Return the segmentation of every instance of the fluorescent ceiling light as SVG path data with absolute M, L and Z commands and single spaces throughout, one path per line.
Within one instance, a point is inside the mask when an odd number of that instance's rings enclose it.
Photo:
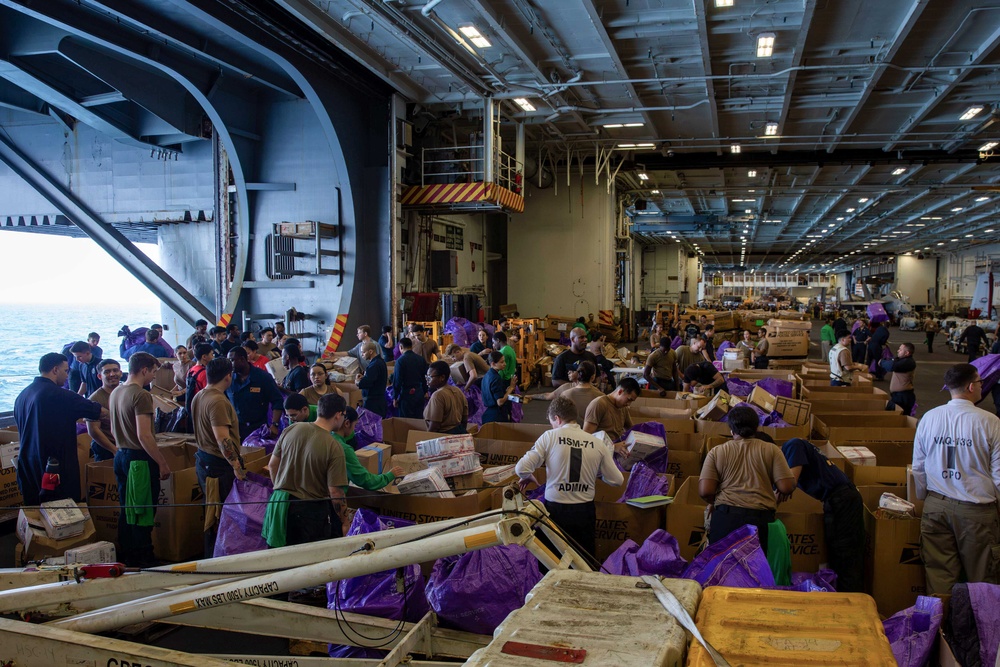
M 765 123 L 765 136 L 776 136 L 778 132 L 778 123 L 773 121 Z
M 892 175 L 896 176 L 901 175 L 907 171 L 906 168 L 899 167 L 894 170 L 893 169 Z
M 845 209 L 847 213 L 852 213 L 856 211 L 856 209 L 852 207 L 852 208 Z
M 973 236 L 972 234 L 968 234 L 963 237 L 965 238 L 972 238 Z
M 858 202 L 864 204 L 862 203 L 867 203 L 869 200 L 869 198 L 865 197 L 861 198 L 859 198 Z
M 747 174 L 748 178 L 755 178 L 757 175 L 757 171 L 755 170 L 749 170 Z
M 758 58 L 766 58 L 772 56 L 775 42 L 775 33 L 763 33 L 758 36 L 757 41 L 756 54 Z
M 637 145 L 636 143 L 636 148 L 651 148 L 655 146 L 655 144 L 653 143 L 638 143 Z
M 745 213 L 748 214 L 752 214 L 752 209 L 745 209 Z
M 525 98 L 517 98 L 513 101 L 525 111 L 531 112 L 537 109 Z
M 631 123 L 625 123 L 623 126 L 628 128 L 643 127 L 645 123 L 639 122 L 633 122 Z
M 620 124 L 607 124 L 603 125 L 603 127 L 608 128 L 620 128 L 624 127 L 623 124 L 618 123 Z
M 993 150 L 998 144 L 998 142 L 992 141 L 986 143 L 979 147 L 979 152 L 987 152 Z
M 645 181 L 649 179 L 649 176 L 645 173 L 640 172 L 637 175 L 640 180 Z
M 660 194 L 660 190 L 656 189 L 652 190 L 651 189 L 651 194 Z
M 951 207 L 951 212 L 958 213 L 956 212 L 960 212 L 964 209 L 961 207 L 953 207 L 952 209 Z
M 973 105 L 968 108 L 960 117 L 960 121 L 965 121 L 969 120 L 973 118 L 983 111 L 984 107 L 981 105 Z
M 837 217 L 836 220 L 838 221 L 842 221 L 846 218 L 842 217 Z M 829 226 L 834 226 L 832 225 L 831 225 Z
M 978 197 L 974 200 L 977 202 L 980 202 L 988 200 L 988 197 L 986 196 L 980 196 L 982 197 Z
M 935 244 L 938 246 L 943 246 L 944 244 L 943 242 L 939 242 Z
M 993 233 L 994 231 L 994 229 L 988 229 L 984 230 L 984 233 Z
M 487 48 L 491 47 L 491 43 L 481 34 L 475 26 L 470 24 L 459 27 L 459 30 L 463 35 L 470 39 L 474 45 L 480 48 Z
M 730 148 L 731 149 L 731 153 L 736 154 L 742 153 L 741 152 L 741 148 L 740 144 L 732 144 Z
M 632 149 L 636 148 L 636 144 L 632 143 L 621 143 L 617 145 L 617 148 L 622 149 Z
M 956 242 L 960 239 L 954 238 L 956 239 L 950 239 L 950 242 Z
M 835 223 L 829 223 L 828 226 L 829 227 L 831 228 L 836 226 Z

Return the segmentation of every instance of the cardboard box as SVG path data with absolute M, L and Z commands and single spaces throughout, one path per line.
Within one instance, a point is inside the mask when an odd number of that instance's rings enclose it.
M 484 470 L 480 468 L 475 471 L 446 478 L 446 482 L 455 493 L 471 490 L 477 490 L 485 487 L 484 476 Z
M 810 396 L 808 400 L 812 408 L 812 413 L 818 415 L 852 413 L 885 412 L 887 397 L 883 397 L 873 394 L 856 394 L 867 398 L 841 398 L 829 400 Z
M 749 367 L 749 362 L 746 357 L 738 356 L 729 357 L 727 349 L 727 354 L 723 359 L 723 371 L 730 371 L 746 369 Z
M 768 327 L 766 337 L 768 344 L 768 358 L 806 357 L 809 352 L 809 332 L 784 328 Z
M 459 361 L 451 364 L 450 369 L 451 378 L 456 385 L 460 387 L 464 386 L 468 381 L 469 377 L 467 369 L 466 369 L 463 361 Z
M 697 411 L 696 416 L 698 420 L 717 421 L 728 413 L 731 397 L 726 391 L 718 391 L 710 400 L 706 405 Z
M 810 332 L 812 328 L 812 322 L 808 321 L 798 321 L 782 319 L 769 319 L 766 326 L 769 328 Z
M 400 494 L 412 494 L 435 498 L 454 498 L 453 494 L 449 489 L 441 470 L 434 468 L 429 468 L 408 474 L 398 481 L 396 488 Z
M 716 312 L 710 317 L 714 322 L 716 331 L 728 331 L 738 328 L 736 317 L 732 311 L 726 312 Z
M 493 496 L 500 489 L 489 489 L 477 492 L 469 492 L 449 498 L 401 495 L 400 493 L 374 492 L 349 486 L 347 497 L 349 506 L 353 508 L 364 507 L 377 512 L 381 515 L 401 518 L 417 523 L 425 523 L 447 519 L 468 516 L 487 511 L 492 508 L 494 503 Z
M 363 392 L 354 382 L 333 382 L 332 386 L 339 390 L 344 396 L 347 402 L 349 407 L 356 407 L 363 402 Z
M 866 590 L 875 599 L 880 615 L 889 616 L 916 603 L 917 596 L 926 594 L 926 588 L 923 564 L 920 558 L 920 505 L 917 510 L 918 518 L 878 518 L 877 511 L 879 499 L 886 490 L 883 486 L 868 487 L 858 487 L 865 504 L 866 548 Z
M 333 367 L 335 371 L 351 377 L 353 377 L 361 371 L 360 363 L 356 358 L 349 356 L 337 358 L 333 363 Z
M 637 406 L 634 404 L 628 407 L 630 414 L 634 420 L 639 417 L 643 417 L 656 420 L 661 419 L 690 420 L 694 411 L 689 408 L 679 408 L 651 407 L 644 405 Z
M 399 466 L 402 470 L 404 476 L 416 471 L 429 469 L 426 462 L 420 461 L 415 453 L 405 453 L 403 454 L 397 454 L 392 456 L 391 461 L 393 466 Z
M 74 536 L 59 540 L 49 537 L 46 532 L 44 522 L 40 511 L 32 509 L 20 509 L 16 524 L 16 533 L 22 548 L 22 562 L 32 561 L 55 556 L 62 556 L 67 549 L 78 547 L 93 541 L 96 532 L 94 523 L 90 516 L 86 505 L 81 503 L 79 507 L 86 517 L 82 532 Z
M 876 466 L 876 459 L 874 454 L 867 447 L 861 446 L 838 446 L 837 449 L 844 457 L 852 467 L 868 466 L 872 467 Z
M 633 407 L 643 407 L 696 410 L 708 403 L 710 397 L 690 392 L 666 392 L 662 398 L 658 391 L 644 390 L 632 404 Z
M 896 486 L 906 484 L 906 467 L 912 463 L 913 441 L 873 441 L 864 443 L 850 442 L 840 446 L 855 447 L 863 446 L 869 450 L 875 459 L 874 465 L 860 465 L 848 459 L 847 466 L 847 474 L 857 486 L 868 486 L 885 485 Z
M 776 408 L 776 397 L 760 387 L 754 387 L 747 401 L 758 406 L 768 413 L 773 412 Z
M 839 451 L 827 441 L 811 440 L 810 442 L 819 449 L 822 454 L 835 466 L 839 468 L 843 472 L 847 474 L 848 462 Z
M 5 468 L 15 467 L 15 463 L 19 454 L 20 444 L 18 440 L 0 445 L 0 467 Z
M 418 443 L 441 438 L 470 437 L 464 436 L 413 429 L 406 434 L 406 442 L 405 449 L 406 453 L 417 453 L 417 449 Z
M 813 417 L 813 433 L 819 438 L 828 440 L 836 446 L 850 442 L 862 443 L 884 441 L 914 441 L 918 419 L 898 413 L 882 412 L 884 413 L 842 414 L 829 414 Z
M 649 455 L 666 446 L 665 440 L 657 436 L 635 431 L 631 431 L 625 441 L 627 445 L 628 456 L 625 464 L 629 467 L 636 462 L 643 460 Z
M 667 507 L 639 508 L 618 501 L 627 486 L 629 474 L 623 472 L 624 480 L 621 486 L 613 487 L 606 484 L 601 480 L 597 481 L 595 493 L 596 521 L 596 557 L 602 562 L 614 552 L 625 540 L 630 539 L 641 545 L 652 532 L 664 526 Z M 669 495 L 674 494 L 676 482 L 671 479 Z
M 492 422 L 483 426 L 474 437 L 478 439 L 488 439 L 527 442 L 534 443 L 542 434 L 551 428 L 546 424 L 508 423 Z
M 383 443 L 373 443 L 355 451 L 359 461 L 370 473 L 377 475 L 389 470 L 393 464 L 391 463 L 392 457 L 391 446 Z
M 423 419 L 418 419 L 395 417 L 382 420 L 383 438 L 383 442 L 392 446 L 392 455 L 407 453 L 407 448 L 408 436 L 411 431 L 417 431 L 426 434 L 427 430 L 426 424 Z
M 451 435 L 421 440 L 416 443 L 416 452 L 419 458 L 426 460 L 445 458 L 470 453 L 474 453 L 475 449 L 472 435 Z
M 784 523 L 791 545 L 792 571 L 816 572 L 827 560 L 822 503 L 797 490 L 791 500 L 779 505 L 776 517 Z M 704 524 L 704 515 L 706 504 L 698 495 L 698 477 L 691 477 L 683 482 L 675 495 L 674 502 L 667 507 L 666 530 L 678 540 L 681 556 L 688 560 L 694 558 L 702 542 L 707 540 Z
M 807 424 L 801 426 L 777 427 L 765 426 L 759 427 L 759 431 L 766 433 L 777 443 L 783 443 L 792 438 L 809 439 L 810 428 Z M 696 432 L 701 433 L 708 437 L 713 435 L 731 437 L 731 432 L 728 423 L 722 422 L 713 422 L 701 420 L 694 420 L 696 427 Z
M 157 509 L 153 533 L 154 552 L 157 558 L 178 562 L 201 557 L 204 549 L 203 535 L 204 517 L 203 494 L 198 484 L 194 463 L 195 447 L 186 444 L 160 448 L 171 469 L 171 476 L 162 482 L 160 495 L 157 501 L 159 505 L 191 504 L 187 507 L 165 507 Z M 88 463 L 87 468 L 87 500 L 97 533 L 98 539 L 117 543 L 117 523 L 119 519 L 119 491 L 113 468 L 113 460 Z M 264 460 L 254 454 L 254 461 Z
M 666 471 L 674 476 L 675 481 L 679 484 L 689 477 L 699 478 L 705 451 L 705 436 L 700 434 L 667 433 L 668 458 Z
M 55 540 L 62 540 L 82 534 L 89 519 L 89 515 L 84 514 L 73 500 L 66 499 L 44 502 L 40 506 L 40 513 L 45 530 L 47 536 Z
M 888 401 L 888 393 L 877 387 L 865 385 L 832 387 L 827 381 L 826 385 L 818 386 L 803 386 L 802 391 L 802 398 L 808 400 L 814 399 L 829 400 L 862 398 L 869 399 L 873 396 L 885 396 L 885 400 Z
M 514 465 L 531 449 L 534 443 L 510 440 L 482 439 L 476 437 L 475 442 L 475 451 L 479 454 L 481 466 L 491 466 Z
M 456 455 L 451 457 L 426 460 L 428 466 L 439 470 L 445 478 L 474 472 L 476 470 L 481 468 L 479 455 L 475 452 L 470 452 Z

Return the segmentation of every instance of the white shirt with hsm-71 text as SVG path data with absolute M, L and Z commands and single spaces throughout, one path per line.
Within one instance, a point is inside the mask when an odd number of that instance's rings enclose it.
M 545 499 L 552 502 L 570 504 L 589 502 L 594 499 L 596 479 L 599 475 L 605 482 L 613 486 L 619 486 L 625 479 L 614 462 L 612 449 L 601 440 L 586 432 L 576 424 L 568 424 L 545 432 L 516 464 L 515 471 L 522 478 L 528 477 L 539 467 L 544 465 L 546 469 Z

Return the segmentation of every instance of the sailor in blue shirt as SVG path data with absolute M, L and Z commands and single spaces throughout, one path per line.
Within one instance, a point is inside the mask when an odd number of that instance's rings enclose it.
M 125 360 L 129 360 L 134 353 L 139 352 L 145 352 L 155 357 L 159 358 L 173 356 L 160 343 L 160 333 L 155 329 L 150 328 L 145 333 L 145 342 L 133 346 L 125 350 L 125 339 L 123 339 L 120 348 L 120 353 Z
M 101 415 L 101 405 L 62 388 L 68 377 L 69 367 L 64 354 L 50 353 L 42 357 L 39 364 L 39 376 L 19 394 L 15 402 L 14 415 L 20 438 L 20 449 L 16 480 L 26 506 L 34 506 L 41 502 L 69 498 L 77 501 L 81 496 L 80 474 L 77 452 L 76 421 L 80 419 L 97 420 Z M 55 490 L 41 490 L 41 482 L 49 456 L 58 460 L 60 469 L 60 482 Z
M 245 440 L 248 435 L 268 421 L 268 407 L 271 407 L 272 434 L 277 436 L 277 426 L 284 411 L 283 396 L 272 377 L 266 372 L 250 364 L 245 348 L 237 347 L 230 350 L 228 357 L 233 364 L 234 373 L 232 383 L 226 393 L 235 408 L 239 423 L 240 440 Z
M 864 552 L 865 543 L 864 510 L 863 499 L 854 484 L 820 450 L 804 439 L 795 438 L 788 441 L 782 446 L 782 451 L 800 489 L 814 498 L 823 502 L 826 546 L 829 566 L 837 575 L 837 592 L 863 592 Z
M 78 341 L 71 346 L 69 350 L 72 361 L 70 362 L 69 385 L 70 390 L 87 397 L 102 387 L 102 383 L 98 369 L 101 358 L 93 354 L 91 345 L 82 341 Z
M 387 367 L 385 362 L 379 354 L 377 344 L 369 340 L 362 345 L 361 352 L 367 363 L 364 373 L 356 375 L 356 384 L 363 392 L 364 408 L 376 414 L 380 417 L 385 418 L 387 412 L 386 389 L 388 380 Z

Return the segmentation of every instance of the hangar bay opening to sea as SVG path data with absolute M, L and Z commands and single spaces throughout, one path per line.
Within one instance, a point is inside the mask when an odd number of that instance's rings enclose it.
M 190 333 L 191 326 L 181 322 L 160 322 L 160 309 L 158 303 L 145 303 L 114 305 L 98 304 L 91 306 L 76 304 L 0 304 L 0 413 L 12 410 L 16 396 L 38 375 L 38 363 L 41 356 L 49 352 L 60 352 L 65 344 L 78 340 L 86 340 L 87 334 L 93 331 L 100 334 L 104 358 L 120 359 L 118 330 L 126 324 L 133 329 L 159 323 L 170 329 L 164 332 L 167 341 L 175 347 L 178 338 L 182 344 Z M 85 289 L 81 300 L 86 300 Z

